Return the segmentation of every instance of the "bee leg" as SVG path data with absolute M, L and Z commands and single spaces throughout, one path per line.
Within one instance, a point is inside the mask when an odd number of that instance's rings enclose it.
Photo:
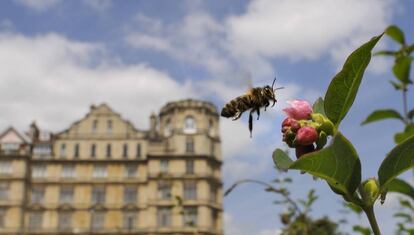
M 251 110 L 249 114 L 249 124 L 250 138 L 252 138 L 253 121 L 253 116 L 252 114 L 253 110 Z
M 235 115 L 232 120 L 234 121 L 237 120 L 241 117 L 242 113 L 243 112 L 237 111 Z
M 277 101 L 275 98 L 273 101 L 272 108 L 274 106 Z
M 264 108 L 264 110 L 265 112 L 267 108 L 270 104 L 267 100 Z
M 260 114 L 260 108 L 259 108 L 255 110 L 257 111 L 256 112 L 258 116 L 257 115 L 257 120 L 259 120 Z

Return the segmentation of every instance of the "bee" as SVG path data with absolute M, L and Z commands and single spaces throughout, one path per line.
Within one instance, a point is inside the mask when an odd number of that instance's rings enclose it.
M 249 121 L 248 126 L 250 133 L 250 137 L 252 137 L 253 121 L 253 113 L 256 112 L 257 114 L 257 120 L 259 120 L 260 114 L 260 110 L 263 106 L 265 112 L 271 101 L 273 103 L 271 107 L 273 107 L 277 101 L 275 97 L 275 91 L 284 88 L 281 87 L 273 89 L 276 79 L 276 77 L 273 81 L 272 86 L 267 85 L 263 87 L 255 87 L 251 88 L 243 95 L 235 98 L 229 102 L 222 108 L 221 112 L 221 116 L 228 118 L 232 117 L 232 121 L 238 120 L 242 116 L 243 112 L 250 110 L 249 115 Z

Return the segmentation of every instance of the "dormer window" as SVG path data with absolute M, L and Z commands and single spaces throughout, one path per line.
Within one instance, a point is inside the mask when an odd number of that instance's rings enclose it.
M 98 124 L 98 120 L 94 120 L 92 126 L 92 133 L 96 133 L 97 131 Z
M 112 120 L 108 120 L 107 125 L 107 131 L 110 135 L 112 133 L 113 129 Z
M 189 134 L 195 133 L 196 131 L 196 123 L 195 119 L 191 116 L 187 116 L 185 119 L 184 124 L 184 133 Z
M 172 129 L 171 120 L 169 119 L 167 119 L 165 123 L 164 130 L 164 136 L 168 137 L 169 136 L 172 134 Z

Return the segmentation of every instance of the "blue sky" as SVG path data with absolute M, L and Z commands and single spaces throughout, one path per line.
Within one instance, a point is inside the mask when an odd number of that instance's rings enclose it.
M 0 1 L 0 111 L 0 129 L 12 125 L 24 131 L 34 118 L 41 127 L 54 131 L 62 130 L 86 113 L 90 104 L 106 102 L 141 129 L 148 129 L 148 116 L 168 101 L 190 97 L 210 100 L 220 107 L 230 99 L 245 92 L 250 79 L 257 86 L 271 83 L 276 75 L 278 85 L 286 88 L 278 92 L 278 105 L 262 115 L 261 120 L 255 122 L 254 139 L 249 139 L 246 119 L 236 122 L 223 119 L 221 123 L 224 160 L 223 174 L 226 188 L 235 180 L 249 177 L 270 181 L 279 173 L 274 171 L 270 155 L 274 148 L 283 147 L 279 128 L 284 116 L 281 111 L 287 99 L 300 98 L 312 101 L 323 95 L 330 80 L 341 66 L 348 53 L 383 30 L 388 24 L 397 24 L 405 31 L 409 43 L 414 41 L 413 14 L 414 2 L 406 0 L 334 0 L 319 0 L 183 1 L 119 1 L 101 0 L 79 1 L 43 0 Z M 366 74 L 356 101 L 342 127 L 344 134 L 353 141 L 361 157 L 364 178 L 375 176 L 380 162 L 393 145 L 392 134 L 402 128 L 401 124 L 391 121 L 360 127 L 359 123 L 374 109 L 389 107 L 401 108 L 400 95 L 389 86 L 391 61 L 381 58 L 374 58 Z M 285 209 L 271 205 L 273 197 L 256 186 L 243 186 L 225 199 L 226 231 L 228 235 L 274 235 L 280 226 L 277 214 Z M 344 217 L 338 213 L 341 198 L 335 196 L 322 181 L 313 181 L 309 176 L 290 172 L 296 183 L 292 187 L 294 197 L 304 197 L 309 188 L 314 188 L 320 197 L 313 212 L 315 216 L 329 215 L 333 218 Z M 394 231 L 394 222 L 390 217 L 397 207 L 394 196 L 385 205 L 376 209 L 385 235 Z M 393 48 L 393 43 L 384 38 L 377 48 Z M 412 92 L 409 97 L 409 104 L 414 105 Z M 350 217 L 351 222 L 359 219 Z M 407 180 L 413 177 L 406 174 Z

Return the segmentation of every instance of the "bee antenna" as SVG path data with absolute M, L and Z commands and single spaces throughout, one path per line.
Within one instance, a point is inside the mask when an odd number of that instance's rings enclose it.
M 276 90 L 284 89 L 284 87 L 279 87 L 277 88 L 273 89 Z
M 272 84 L 272 90 L 275 83 L 276 79 L 276 78 L 275 76 L 273 83 Z

